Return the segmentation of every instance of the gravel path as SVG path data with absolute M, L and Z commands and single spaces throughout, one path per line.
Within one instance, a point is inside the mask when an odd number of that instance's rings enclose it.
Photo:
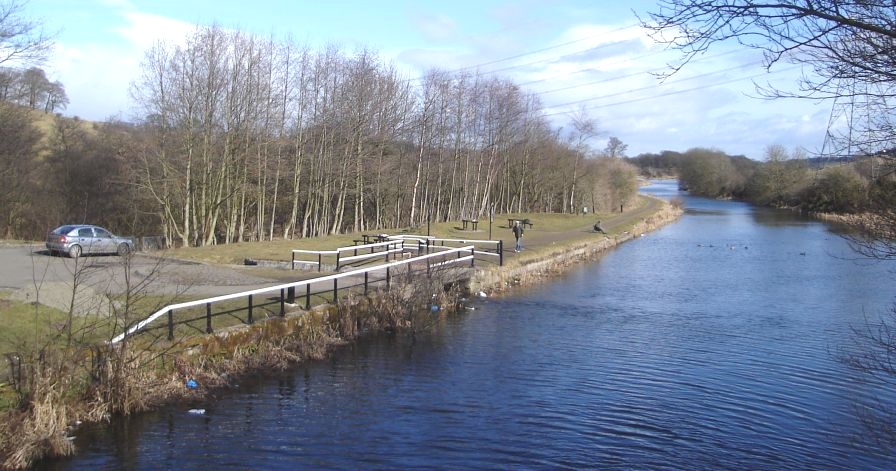
M 234 267 L 219 266 L 139 255 L 127 259 L 116 256 L 93 256 L 76 259 L 51 256 L 39 245 L 20 244 L 0 247 L 0 289 L 10 292 L 11 299 L 27 302 L 37 302 L 66 311 L 72 308 L 75 313 L 108 312 L 112 306 L 110 298 L 127 291 L 128 284 L 149 294 L 159 295 L 212 296 L 283 283 L 283 277 L 259 276 Z

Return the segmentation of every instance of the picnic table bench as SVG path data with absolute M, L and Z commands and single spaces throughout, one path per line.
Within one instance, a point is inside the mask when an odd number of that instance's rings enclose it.
M 531 229 L 534 225 L 534 223 L 529 219 L 520 219 L 508 218 L 508 227 L 513 227 L 515 222 L 520 222 L 520 223 L 524 228 L 527 226 Z
M 467 230 L 468 226 L 468 225 L 472 225 L 472 230 L 477 230 L 478 223 L 478 219 L 462 219 L 461 221 L 463 230 Z
M 357 239 L 353 241 L 356 243 L 360 242 L 364 244 L 375 243 L 388 241 L 389 239 L 387 234 L 361 234 L 362 239 L 359 240 Z

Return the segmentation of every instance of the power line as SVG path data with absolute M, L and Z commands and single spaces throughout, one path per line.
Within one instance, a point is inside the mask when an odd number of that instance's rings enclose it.
M 638 24 L 629 24 L 600 34 L 579 39 L 535 50 L 525 52 L 503 58 L 446 71 L 448 73 L 455 73 L 469 70 L 473 70 L 490 65 L 496 64 L 556 49 L 606 36 L 610 34 L 626 30 L 627 29 L 638 26 Z M 494 73 L 506 70 L 511 70 L 517 66 L 502 69 L 492 70 L 484 73 Z M 418 81 L 426 77 L 417 77 L 409 81 Z M 584 51 L 576 51 L 578 53 Z M 558 56 L 561 58 L 566 56 Z
M 585 109 L 592 109 L 617 106 L 645 101 L 674 95 L 713 88 L 720 86 L 745 80 L 750 80 L 768 75 L 768 73 L 761 73 L 746 77 L 740 77 L 707 85 L 678 90 L 673 90 L 654 95 L 640 97 L 627 100 L 593 106 Z M 634 89 L 603 96 L 574 101 L 550 107 L 551 108 L 567 106 L 598 100 L 610 97 L 619 96 L 650 89 L 654 87 L 642 87 L 644 88 Z M 543 114 L 544 117 L 548 117 L 567 114 L 569 110 Z M 782 69 L 775 73 L 789 72 L 800 68 L 800 65 L 788 68 Z
M 597 69 L 589 68 L 575 71 L 546 78 L 525 82 L 518 85 L 525 86 L 546 81 L 559 79 L 582 73 L 600 71 Z M 616 65 L 639 60 L 653 56 L 665 52 L 664 50 L 657 50 L 652 52 L 635 57 L 627 58 L 617 61 L 611 62 L 607 65 Z M 710 60 L 729 55 L 741 51 L 735 50 L 730 50 L 725 52 L 695 59 L 692 63 L 699 63 L 708 60 Z M 637 75 L 639 73 L 635 73 L 619 78 L 626 78 Z
M 649 72 L 644 70 L 628 74 L 569 86 L 536 92 L 540 95 L 548 94 L 571 89 L 607 83 L 627 78 L 639 76 Z M 695 75 L 678 80 L 672 83 L 676 84 L 720 74 L 726 73 L 761 64 L 762 60 L 739 64 L 736 66 Z M 601 96 L 603 97 L 614 96 L 631 92 L 651 89 L 655 87 L 641 87 L 643 88 Z

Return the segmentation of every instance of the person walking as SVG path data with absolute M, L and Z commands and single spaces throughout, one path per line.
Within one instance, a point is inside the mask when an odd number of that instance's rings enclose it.
M 516 239 L 515 252 L 520 252 L 522 249 L 521 240 L 523 236 L 524 231 L 522 226 L 518 220 L 514 222 L 514 226 L 512 227 L 512 231 Z

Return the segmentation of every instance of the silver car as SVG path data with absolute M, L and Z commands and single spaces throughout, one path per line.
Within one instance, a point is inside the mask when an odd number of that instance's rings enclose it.
M 53 230 L 48 236 L 46 242 L 46 247 L 52 254 L 63 253 L 73 258 L 77 258 L 83 254 L 117 254 L 123 256 L 130 254 L 134 248 L 133 242 L 129 239 L 116 236 L 102 227 L 91 225 L 64 225 Z

